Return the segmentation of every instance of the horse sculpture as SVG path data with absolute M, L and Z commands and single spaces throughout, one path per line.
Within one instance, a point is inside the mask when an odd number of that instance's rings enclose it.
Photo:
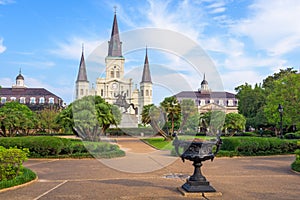
M 121 107 L 122 107 L 126 110 L 122 113 L 126 113 L 129 107 L 132 106 L 132 107 L 135 111 L 135 114 L 138 114 L 138 108 L 133 105 L 135 104 L 131 103 L 130 104 L 126 102 L 126 93 L 122 94 L 124 93 L 122 91 L 121 94 L 117 94 L 117 96 L 115 93 L 114 97 L 117 97 L 117 99 L 115 103 L 113 104 L 118 106 Z

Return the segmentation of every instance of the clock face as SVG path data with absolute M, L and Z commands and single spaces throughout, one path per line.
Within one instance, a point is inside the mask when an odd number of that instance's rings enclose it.
M 112 89 L 115 90 L 118 88 L 118 84 L 117 83 L 113 83 L 111 86 Z

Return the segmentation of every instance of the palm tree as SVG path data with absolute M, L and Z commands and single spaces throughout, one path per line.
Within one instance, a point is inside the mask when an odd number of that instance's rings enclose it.
M 143 107 L 142 116 L 142 123 L 145 124 L 150 124 L 154 131 L 161 135 L 167 141 L 172 140 L 172 136 L 168 135 L 167 133 L 163 131 L 161 127 L 163 127 L 165 123 L 164 114 L 161 108 L 159 108 L 153 104 L 151 104 Z
M 175 121 L 179 121 L 181 117 L 181 108 L 179 103 L 175 96 L 171 96 L 173 97 L 168 97 L 164 99 L 164 101 L 159 105 L 164 108 L 167 115 L 167 120 L 170 121 L 171 121 L 171 136 L 174 132 Z

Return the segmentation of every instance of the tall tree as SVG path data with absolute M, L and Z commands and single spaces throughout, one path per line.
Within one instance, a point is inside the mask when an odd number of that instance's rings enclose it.
M 103 99 L 99 96 L 87 96 L 75 101 L 69 105 L 67 109 L 61 112 L 58 118 L 58 121 L 66 125 L 71 126 L 70 128 L 76 131 L 76 133 L 84 139 L 84 140 L 97 141 L 100 139 L 100 135 L 105 133 L 107 129 L 112 124 L 117 125 L 119 119 L 115 119 L 121 114 L 114 108 Z
M 161 107 L 165 110 L 167 119 L 167 126 L 169 121 L 171 123 L 170 132 L 172 134 L 174 133 L 175 123 L 176 123 L 178 127 L 177 127 L 178 129 L 180 125 L 181 113 L 181 108 L 179 103 L 176 97 L 174 96 L 170 97 L 166 97 L 160 104 Z
M 35 113 L 30 110 L 27 106 L 14 101 L 12 102 L 8 102 L 3 105 L 0 109 L 0 135 L 6 137 L 10 136 L 14 136 L 18 133 L 23 134 L 28 134 L 30 130 L 34 128 L 36 122 L 36 118 Z
M 165 115 L 162 109 L 158 107 L 153 104 L 151 104 L 143 107 L 142 116 L 142 123 L 145 124 L 150 124 L 154 131 L 161 135 L 166 141 L 168 141 L 172 140 L 172 136 L 167 133 L 162 129 L 166 122 Z
M 236 113 L 227 113 L 225 117 L 225 121 L 223 129 L 225 130 L 225 133 L 229 133 L 231 136 L 237 131 L 243 131 L 245 128 L 246 123 L 246 119 L 243 115 Z
M 55 110 L 45 109 L 37 113 L 37 127 L 36 127 L 39 131 L 51 133 L 53 131 L 58 131 L 59 127 L 58 122 L 57 124 L 56 119 L 59 113 Z
M 299 127 L 300 125 L 300 74 L 291 73 L 284 76 L 277 80 L 273 81 L 272 90 L 267 97 L 267 102 L 264 111 L 266 115 L 269 122 L 278 125 L 280 120 L 278 109 L 278 105 L 280 104 L 284 107 L 283 118 L 283 122 L 284 126 L 288 126 L 288 127 L 296 125 Z
M 182 118 L 180 127 L 179 132 L 182 132 L 183 128 L 186 124 L 188 120 L 188 119 L 193 117 L 195 118 L 195 114 L 198 113 L 198 110 L 196 106 L 195 105 L 194 101 L 190 99 L 183 99 L 181 103 L 180 102 L 181 112 L 181 116 Z M 198 126 L 197 125 L 196 123 L 194 128 Z M 191 119 L 190 122 L 194 121 Z M 198 118 L 197 122 L 199 120 Z
M 247 121 L 247 126 L 249 127 L 253 127 L 257 128 L 262 126 L 266 126 L 266 121 L 264 116 L 264 112 L 262 112 L 264 106 L 266 102 L 266 96 L 265 91 L 260 85 L 256 84 L 255 84 L 254 88 L 249 84 L 245 83 L 244 85 L 241 85 L 235 88 L 237 92 L 236 98 L 237 97 L 239 101 L 238 108 L 239 113 L 245 116 Z

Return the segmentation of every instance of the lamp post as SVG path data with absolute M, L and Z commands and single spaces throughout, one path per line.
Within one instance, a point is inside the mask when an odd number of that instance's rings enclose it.
M 283 108 L 281 104 L 279 104 L 278 107 L 278 111 L 280 115 L 280 138 L 283 138 L 283 125 L 281 124 L 283 124 L 282 120 L 283 114 Z

